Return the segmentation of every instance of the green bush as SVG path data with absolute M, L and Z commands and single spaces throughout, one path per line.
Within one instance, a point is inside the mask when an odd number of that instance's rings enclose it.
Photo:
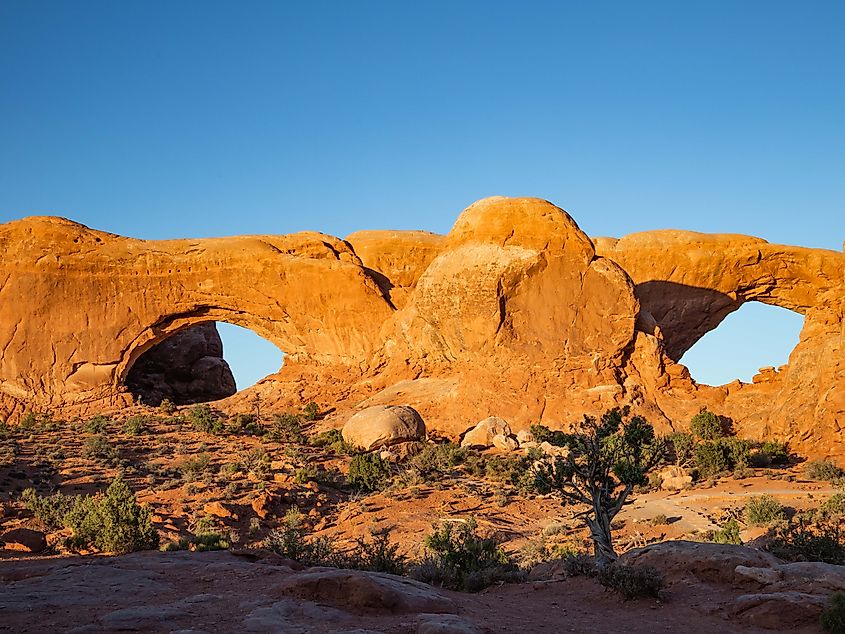
M 149 432 L 148 425 L 148 421 L 146 417 L 141 415 L 133 415 L 126 419 L 124 423 L 124 431 L 129 435 L 136 435 L 134 436 L 145 434 Z
M 311 446 L 318 447 L 326 447 L 337 455 L 352 454 L 355 450 L 354 446 L 346 442 L 342 436 L 341 430 L 337 429 L 331 429 L 319 433 L 309 438 L 308 442 Z
M 196 456 L 185 459 L 179 468 L 184 479 L 189 482 L 193 482 L 206 473 L 212 459 L 208 453 L 204 452 Z
M 360 537 L 356 539 L 356 547 L 342 559 L 338 562 L 342 567 L 346 568 L 399 575 L 405 574 L 407 565 L 406 558 L 398 553 L 398 544 L 391 542 L 389 530 L 384 529 L 380 530 L 372 530 L 370 534 L 370 540 L 366 540 Z
M 389 464 L 376 453 L 368 453 L 355 455 L 351 461 L 347 478 L 350 485 L 365 492 L 372 492 L 384 488 L 389 483 L 391 475 Z
M 667 438 L 671 455 L 676 465 L 681 466 L 685 466 L 691 463 L 694 457 L 695 443 L 695 439 L 692 434 L 679 431 L 671 434 Z
M 264 479 L 270 473 L 271 457 L 269 453 L 261 447 L 258 447 L 241 454 L 241 462 L 245 471 L 251 474 L 258 479 Z
M 159 537 L 151 522 L 151 512 L 148 507 L 138 505 L 134 494 L 120 475 L 112 481 L 105 494 L 90 496 L 65 496 L 59 493 L 41 498 L 30 489 L 21 496 L 25 506 L 33 511 L 51 529 L 63 527 L 72 529 L 72 536 L 68 541 L 69 545 L 78 548 L 95 548 L 103 552 L 124 553 L 158 547 Z
M 663 575 L 655 568 L 651 566 L 625 565 L 618 563 L 614 563 L 598 571 L 597 578 L 602 585 L 622 594 L 625 600 L 647 597 L 658 598 L 660 590 L 665 586 Z
M 330 564 L 333 558 L 333 550 L 329 541 L 325 538 L 309 539 L 307 530 L 303 524 L 303 517 L 300 511 L 295 507 L 291 507 L 285 516 L 281 527 L 270 532 L 265 541 L 265 546 L 280 556 L 309 565 L 321 565 Z
M 216 416 L 208 404 L 197 404 L 190 408 L 187 413 L 187 419 L 196 431 L 218 435 L 224 433 L 225 429 L 223 421 Z
M 718 441 L 705 441 L 700 443 L 695 447 L 694 456 L 694 462 L 700 477 L 708 478 L 716 476 L 723 472 L 730 470 L 733 467 L 729 457 L 728 447 L 723 443 Z
M 36 517 L 50 530 L 55 530 L 64 527 L 64 520 L 74 504 L 74 498 L 58 492 L 47 496 L 39 496 L 33 488 L 27 488 L 21 494 L 20 500 L 24 507 L 33 512 Z
M 744 510 L 744 516 L 747 523 L 752 526 L 767 526 L 775 522 L 785 518 L 785 510 L 782 504 L 769 495 L 763 495 L 751 497 L 746 504 Z
M 542 424 L 534 424 L 530 426 L 530 431 L 537 443 L 548 442 L 553 445 L 562 447 L 566 445 L 567 437 L 565 433 L 561 431 L 554 431 Z
M 725 435 L 721 420 L 713 413 L 708 410 L 703 409 L 691 419 L 690 428 L 692 435 L 702 440 L 709 441 L 717 440 Z
M 97 415 L 87 420 L 84 426 L 85 431 L 91 434 L 101 434 L 105 433 L 112 422 L 110 418 L 104 415 Z
M 159 405 L 159 410 L 164 414 L 169 416 L 176 412 L 177 408 L 175 404 L 168 398 L 163 398 Z
M 509 561 L 495 539 L 482 538 L 476 534 L 477 524 L 473 517 L 465 522 L 446 521 L 424 540 L 426 553 L 423 559 L 412 571 L 412 576 L 417 579 L 434 585 L 471 592 L 476 592 L 494 583 L 521 580 L 524 576 L 517 566 Z
M 841 508 L 845 503 L 845 494 L 838 494 L 828 499 L 821 507 L 796 514 L 790 521 L 776 523 L 770 531 L 771 538 L 766 548 L 775 555 L 784 559 L 794 561 L 818 561 L 838 565 L 845 565 L 845 516 Z
M 827 458 L 822 460 L 815 460 L 808 463 L 806 470 L 807 475 L 811 480 L 834 481 L 845 476 L 845 471 L 834 463 L 831 459 Z
M 411 473 L 414 479 L 425 482 L 436 481 L 450 474 L 456 467 L 464 462 L 467 451 L 451 441 L 439 444 L 428 444 L 422 451 L 411 458 L 406 465 L 407 471 Z
M 585 552 L 566 555 L 562 560 L 562 568 L 566 577 L 578 577 L 580 576 L 593 577 L 597 574 L 597 567 L 595 557 Z
M 318 405 L 312 401 L 307 404 L 303 410 L 303 416 L 304 420 L 309 421 L 313 421 L 318 418 L 320 413 Z
M 275 442 L 292 443 L 305 443 L 305 437 L 302 430 L 302 426 L 300 418 L 296 415 L 292 414 L 275 414 L 266 435 L 267 439 Z
M 214 531 L 196 533 L 191 540 L 192 548 L 197 552 L 225 550 L 229 549 L 231 545 L 229 537 L 218 532 Z
M 782 465 L 788 463 L 789 459 L 789 452 L 788 443 L 770 439 L 764 442 L 760 448 L 760 452 L 767 457 L 770 464 Z
M 118 452 L 108 441 L 104 436 L 98 434 L 87 439 L 83 451 L 84 457 L 107 464 L 114 464 L 118 459 Z
M 227 429 L 228 433 L 246 435 L 261 436 L 266 432 L 254 415 L 250 414 L 238 413 L 231 417 L 228 422 Z
M 740 536 L 740 526 L 736 519 L 731 518 L 720 527 L 709 535 L 709 541 L 716 543 L 741 545 L 742 543 Z
M 835 592 L 830 598 L 827 606 L 821 615 L 820 620 L 822 626 L 825 631 L 834 634 L 845 634 L 845 593 L 841 592 Z
M 726 447 L 729 465 L 731 469 L 745 469 L 749 464 L 753 443 L 748 440 L 731 437 L 723 439 L 719 442 Z

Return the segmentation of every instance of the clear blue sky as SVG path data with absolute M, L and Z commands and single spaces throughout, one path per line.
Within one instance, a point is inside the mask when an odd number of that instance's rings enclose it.
M 0 3 L 0 222 L 32 214 L 60 214 L 100 229 L 143 238 L 291 232 L 310 228 L 341 236 L 359 228 L 420 228 L 445 233 L 461 209 L 478 198 L 494 194 L 542 196 L 569 210 L 590 235 L 614 235 L 665 227 L 755 234 L 776 242 L 841 249 L 845 231 L 845 3 L 836 1 L 562 2 L 156 2 L 4 0 Z M 755 367 L 786 361 L 777 341 L 800 327 L 767 316 L 741 319 L 748 306 L 734 316 L 739 334 L 693 374 L 717 382 L 743 375 L 746 360 Z M 765 343 L 740 354 L 750 332 L 767 337 Z M 259 365 L 261 355 L 244 344 L 246 364 Z

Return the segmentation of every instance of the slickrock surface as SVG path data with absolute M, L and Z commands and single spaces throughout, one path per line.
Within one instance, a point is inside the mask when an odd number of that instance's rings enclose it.
M 363 231 L 342 239 L 315 233 L 194 240 L 142 241 L 99 232 L 60 218 L 30 217 L 0 227 L 0 417 L 15 420 L 28 409 L 69 415 L 122 407 L 131 399 L 126 376 L 143 353 L 181 329 L 210 321 L 226 321 L 250 328 L 285 351 L 286 363 L 278 374 L 217 404 L 222 409 L 242 412 L 257 393 L 266 408 L 282 410 L 315 400 L 342 421 L 362 406 L 407 404 L 416 408 L 431 429 L 455 437 L 488 416 L 502 416 L 516 432 L 539 420 L 555 428 L 615 405 L 630 405 L 663 431 L 684 425 L 703 405 L 732 420 L 742 436 L 782 438 L 803 454 L 845 457 L 845 256 L 840 252 L 775 245 L 753 237 L 658 231 L 592 241 L 566 212 L 541 199 L 496 197 L 481 200 L 463 211 L 446 237 L 420 232 Z M 763 301 L 804 314 L 804 330 L 787 366 L 760 373 L 753 384 L 697 385 L 677 359 L 695 342 L 745 301 Z

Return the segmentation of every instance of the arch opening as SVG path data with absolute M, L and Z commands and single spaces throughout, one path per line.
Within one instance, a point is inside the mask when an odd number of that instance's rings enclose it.
M 687 367 L 693 379 L 700 384 L 715 386 L 723 385 L 738 379 L 746 383 L 752 382 L 752 377 L 765 367 L 777 368 L 787 363 L 790 354 L 798 343 L 801 330 L 803 326 L 804 316 L 788 309 L 755 301 L 742 303 L 739 309 L 727 315 L 718 327 L 708 332 L 683 354 L 679 362 Z
M 151 346 L 134 360 L 126 373 L 125 384 L 135 400 L 156 407 L 165 399 L 179 405 L 183 405 L 215 401 L 232 395 L 280 369 L 285 355 L 272 343 L 249 329 L 224 322 L 204 321 L 177 330 Z

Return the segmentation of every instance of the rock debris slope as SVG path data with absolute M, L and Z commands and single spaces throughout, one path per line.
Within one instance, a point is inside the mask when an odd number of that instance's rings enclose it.
M 539 420 L 557 427 L 617 404 L 628 404 L 665 429 L 681 426 L 703 405 L 732 418 L 741 435 L 782 437 L 810 455 L 845 455 L 845 256 L 840 252 L 773 245 L 755 237 L 657 231 L 592 241 L 565 211 L 541 199 L 493 197 L 479 201 L 462 212 L 447 236 L 415 231 L 361 231 L 342 239 L 316 233 L 189 240 L 142 241 L 99 232 L 61 218 L 35 217 L 0 225 L 0 416 L 15 419 L 28 409 L 75 413 L 119 407 L 131 400 L 126 378 L 143 354 L 175 333 L 217 320 L 246 326 L 277 345 L 287 355 L 283 369 L 255 387 L 218 402 L 220 409 L 238 409 L 257 393 L 268 407 L 286 408 L 314 399 L 344 416 L 363 406 L 409 404 L 422 413 L 430 429 L 456 435 L 492 414 L 506 419 L 516 432 Z M 804 314 L 802 335 L 786 366 L 761 372 L 751 384 L 697 385 L 677 359 L 745 301 L 762 301 Z

